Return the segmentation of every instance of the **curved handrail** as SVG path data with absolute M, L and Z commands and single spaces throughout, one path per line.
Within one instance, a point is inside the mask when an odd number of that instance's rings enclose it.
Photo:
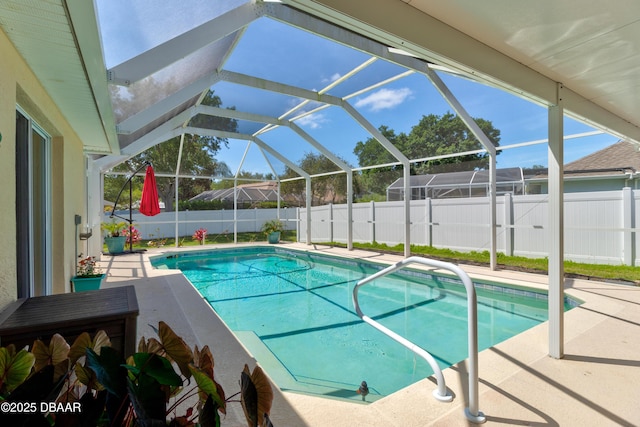
M 356 312 L 361 319 L 401 344 L 426 360 L 434 371 L 438 387 L 433 393 L 435 398 L 442 401 L 449 401 L 453 398 L 448 394 L 442 371 L 433 357 L 425 350 L 409 341 L 367 316 L 361 311 L 358 301 L 358 291 L 360 287 L 370 282 L 400 269 L 409 264 L 416 263 L 432 267 L 449 270 L 458 276 L 465 286 L 467 293 L 468 323 L 469 382 L 469 407 L 465 409 L 465 416 L 474 423 L 481 423 L 486 420 L 483 413 L 478 410 L 478 369 L 477 308 L 477 300 L 474 286 L 468 275 L 459 267 L 453 264 L 436 260 L 413 256 L 398 262 L 358 282 L 353 290 L 353 301 Z

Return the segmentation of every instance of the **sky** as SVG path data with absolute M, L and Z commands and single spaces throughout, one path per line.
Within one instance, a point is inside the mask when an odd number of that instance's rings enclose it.
M 268 18 L 260 18 L 249 25 L 234 51 L 225 64 L 224 69 L 313 90 L 322 90 L 370 58 L 365 54 Z M 111 67 L 208 20 L 242 2 L 232 0 L 212 2 L 197 0 L 158 3 L 151 0 L 98 0 L 98 10 L 107 67 Z M 438 74 L 471 116 L 491 121 L 501 133 L 500 145 L 504 147 L 525 142 L 544 140 L 547 136 L 547 112 L 545 108 L 500 90 L 445 73 Z M 424 114 L 442 115 L 453 111 L 425 75 L 413 74 L 349 98 L 350 104 L 376 128 L 383 125 L 399 132 L 409 133 Z M 357 142 L 367 140 L 371 135 L 340 107 L 330 107 L 295 121 L 306 132 L 332 152 L 357 168 L 358 162 L 353 150 Z M 300 99 L 223 82 L 211 87 L 226 107 L 277 117 L 300 103 Z M 330 95 L 344 97 L 406 71 L 397 65 L 378 60 L 354 76 L 327 91 Z M 216 155 L 234 171 L 241 166 L 243 170 L 265 173 L 272 171 L 258 147 L 241 140 L 230 140 L 228 146 Z M 290 129 L 281 127 L 259 135 L 261 139 L 296 163 L 307 153 L 317 151 Z M 539 144 L 528 148 L 506 149 L 496 158 L 498 168 L 547 166 L 547 144 Z M 565 164 L 617 142 L 617 138 L 605 134 L 566 140 L 565 145 Z M 589 132 L 595 129 L 566 117 L 564 125 L 565 136 Z M 262 124 L 239 122 L 239 130 L 250 135 L 262 128 Z M 278 174 L 284 169 L 282 163 L 266 155 Z M 308 111 L 315 106 L 309 104 L 297 112 Z

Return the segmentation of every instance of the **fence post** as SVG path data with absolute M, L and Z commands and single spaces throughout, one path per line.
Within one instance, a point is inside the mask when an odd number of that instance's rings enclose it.
M 504 222 L 503 226 L 504 240 L 505 254 L 508 256 L 513 256 L 514 250 L 514 234 L 513 205 L 513 201 L 512 197 L 510 193 L 504 193 Z
M 432 235 L 432 207 L 431 198 L 426 198 L 425 201 L 425 242 L 427 246 L 433 246 Z
M 254 231 L 257 232 L 259 231 L 258 224 L 258 209 L 256 208 L 254 208 Z
M 376 240 L 375 231 L 376 231 L 375 218 L 376 217 L 375 212 L 375 203 L 372 199 L 370 202 L 370 210 L 369 214 L 371 227 L 370 231 L 371 241 L 372 245 Z
M 623 263 L 626 265 L 633 266 L 635 262 L 634 245 L 635 241 L 634 220 L 633 210 L 634 206 L 633 193 L 630 187 L 624 187 L 622 190 L 622 200 L 623 222 Z
M 328 207 L 329 213 L 328 223 L 329 229 L 329 242 L 333 242 L 334 233 L 333 218 L 333 203 L 329 203 Z

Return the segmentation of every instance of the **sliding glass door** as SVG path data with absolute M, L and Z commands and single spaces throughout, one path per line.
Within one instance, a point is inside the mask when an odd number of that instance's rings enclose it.
M 51 148 L 50 137 L 19 108 L 16 112 L 16 214 L 17 236 L 16 246 L 17 256 L 17 284 L 18 298 L 22 298 L 50 294 L 52 273 L 51 264 Z

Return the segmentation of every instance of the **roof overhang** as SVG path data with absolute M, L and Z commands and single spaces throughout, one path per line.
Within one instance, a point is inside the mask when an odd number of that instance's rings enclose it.
M 83 143 L 85 154 L 119 154 L 119 148 L 107 84 L 106 74 L 93 1 L 77 0 L 23 1 L 0 2 L 0 27 L 6 34 Z

